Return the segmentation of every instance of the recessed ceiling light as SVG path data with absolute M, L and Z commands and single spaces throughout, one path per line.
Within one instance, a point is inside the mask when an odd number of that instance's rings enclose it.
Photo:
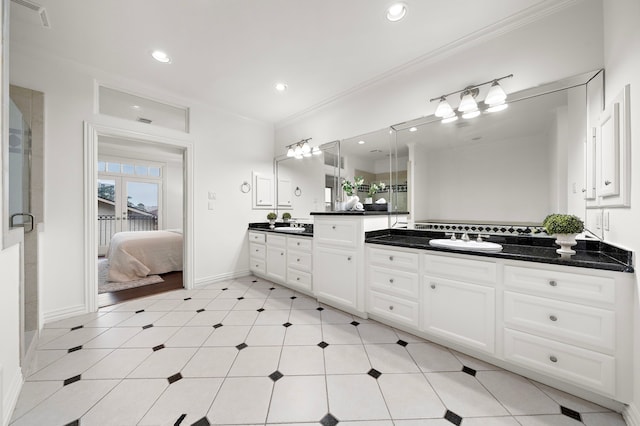
M 403 3 L 395 3 L 390 6 L 387 10 L 386 16 L 389 21 L 394 22 L 401 20 L 406 15 L 407 9 L 406 5 Z
M 153 58 L 162 63 L 171 63 L 171 58 L 164 52 L 159 50 L 155 50 L 151 54 Z
M 365 142 L 364 140 L 363 140 L 361 140 L 357 143 L 361 145 L 366 143 Z
M 137 110 L 139 110 L 141 107 L 138 105 L 132 105 L 131 108 Z
M 417 128 L 416 127 L 412 127 L 408 130 L 411 132 L 416 132 L 417 130 Z
M 277 83 L 275 86 L 276 91 L 281 92 L 282 92 L 286 91 L 288 86 L 284 83 Z

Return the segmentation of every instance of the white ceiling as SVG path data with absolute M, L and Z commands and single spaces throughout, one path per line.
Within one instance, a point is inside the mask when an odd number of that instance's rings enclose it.
M 196 99 L 248 117 L 274 123 L 315 107 L 357 89 L 466 37 L 550 13 L 560 6 L 575 2 L 566 0 L 405 0 L 409 12 L 403 21 L 393 23 L 385 20 L 385 11 L 391 0 L 43 0 L 37 0 L 46 10 L 52 29 L 42 27 L 36 14 L 11 2 L 11 43 L 62 57 L 165 89 L 182 97 Z M 174 60 L 169 66 L 151 59 L 150 52 L 155 49 L 165 50 Z M 289 89 L 284 93 L 277 93 L 273 86 L 280 81 L 287 82 Z

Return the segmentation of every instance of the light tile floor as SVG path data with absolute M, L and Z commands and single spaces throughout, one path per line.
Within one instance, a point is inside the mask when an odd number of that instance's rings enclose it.
M 256 277 L 245 277 L 193 290 L 180 290 L 136 300 L 46 325 L 12 419 L 12 425 L 117 425 L 263 425 L 267 424 L 294 425 L 306 424 L 370 426 L 444 426 L 448 425 L 479 426 L 624 426 L 623 417 L 604 408 L 398 330 L 321 305 L 313 299 Z

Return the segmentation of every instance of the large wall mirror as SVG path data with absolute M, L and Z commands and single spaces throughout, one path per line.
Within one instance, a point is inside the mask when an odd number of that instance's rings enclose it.
M 392 126 L 398 151 L 397 170 L 409 170 L 408 177 L 410 222 L 487 223 L 539 225 L 546 215 L 552 212 L 572 213 L 585 218 L 585 185 L 584 158 L 587 123 L 587 82 L 597 75 L 602 79 L 602 73 L 591 72 L 571 78 L 508 95 L 509 107 L 503 111 L 483 114 L 473 119 L 444 123 L 434 115 Z

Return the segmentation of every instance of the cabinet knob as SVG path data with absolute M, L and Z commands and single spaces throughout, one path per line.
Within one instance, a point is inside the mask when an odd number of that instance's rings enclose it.
M 297 258 L 297 262 L 300 262 L 300 258 Z
M 549 319 L 554 322 L 557 321 L 558 317 L 557 319 L 557 316 L 553 315 L 551 315 L 550 314 Z
M 336 228 L 335 224 L 334 226 L 333 224 L 332 229 L 335 230 Z
M 259 252 L 259 249 L 256 249 L 255 252 Z
M 393 310 L 394 308 L 394 307 L 392 304 L 390 307 L 389 305 L 389 310 Z
M 393 261 L 394 257 L 393 256 L 389 256 L 389 260 L 392 261 Z
M 586 192 L 586 188 L 582 188 L 581 191 L 581 192 L 585 193 Z
M 349 261 L 351 261 L 352 257 L 350 256 L 346 259 Z
M 432 284 L 430 285 L 431 289 L 435 289 L 436 287 L 436 285 L 434 284 Z
M 549 283 L 549 285 L 553 287 L 557 286 L 557 282 L 554 280 L 550 280 Z
M 603 183 L 606 185 L 610 185 L 612 182 L 608 180 L 607 180 Z
M 391 277 L 389 280 L 389 284 L 390 282 L 392 284 L 394 281 L 393 277 L 392 279 Z
M 297 242 L 297 246 L 300 246 L 300 242 Z
M 260 266 L 257 264 L 254 266 L 257 268 Z
M 554 363 L 556 363 L 558 360 L 556 356 L 551 355 L 549 358 L 550 361 Z
M 298 281 L 301 279 L 298 277 L 295 279 Z
M 281 256 L 285 255 L 284 254 L 284 252 L 281 252 Z
M 263 200 L 260 199 L 259 202 L 261 203 Z

